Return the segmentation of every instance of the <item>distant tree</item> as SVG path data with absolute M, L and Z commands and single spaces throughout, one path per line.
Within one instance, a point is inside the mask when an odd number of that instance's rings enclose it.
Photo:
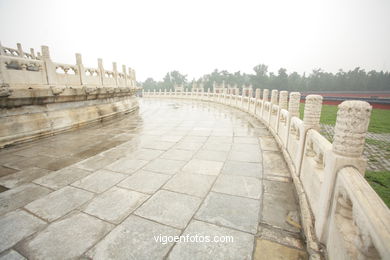
M 254 74 L 248 74 L 238 71 L 231 73 L 226 70 L 220 70 L 216 69 L 210 73 L 204 75 L 198 79 L 193 79 L 198 83 L 203 82 L 206 92 L 209 87 L 212 91 L 214 81 L 220 85 L 223 81 L 227 84 L 240 86 L 251 84 L 256 88 L 263 88 L 293 91 L 366 91 L 385 90 L 390 91 L 390 72 L 378 71 L 372 70 L 368 72 L 358 67 L 352 70 L 346 71 L 340 70 L 335 74 L 323 71 L 321 68 L 315 69 L 307 76 L 304 72 L 302 76 L 296 72 L 288 74 L 286 68 L 280 68 L 277 74 L 268 71 L 268 65 L 260 64 L 253 68 Z M 162 89 L 172 89 L 175 84 L 182 84 L 187 88 L 191 88 L 190 84 L 187 80 L 187 76 L 175 70 L 166 74 L 162 81 L 157 82 L 152 78 L 147 78 L 142 84 L 145 90 Z

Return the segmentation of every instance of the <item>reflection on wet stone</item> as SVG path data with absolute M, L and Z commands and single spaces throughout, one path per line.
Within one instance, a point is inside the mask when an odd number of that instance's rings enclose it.
M 250 117 L 244 112 L 212 103 L 187 101 L 151 100 L 145 99 L 140 102 L 140 111 L 99 124 L 53 136 L 30 143 L 22 144 L 0 150 L 0 185 L 10 189 L 0 193 L 0 227 L 3 232 L 10 232 L 5 226 L 24 226 L 6 239 L 0 239 L 0 256 L 38 258 L 86 258 L 99 259 L 108 258 L 165 259 L 250 259 L 268 243 L 260 241 L 254 243 L 259 235 L 276 243 L 293 247 L 300 247 L 298 251 L 285 251 L 293 255 L 300 255 L 302 248 L 299 231 L 284 221 L 287 215 L 297 211 L 298 207 L 288 169 L 269 131 L 259 122 Z M 195 233 L 206 235 L 230 235 L 234 237 L 234 243 L 159 243 L 154 240 L 155 235 L 177 235 Z

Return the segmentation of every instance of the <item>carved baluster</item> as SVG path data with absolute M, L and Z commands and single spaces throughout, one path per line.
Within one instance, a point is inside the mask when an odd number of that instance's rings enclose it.
M 261 89 L 256 89 L 255 92 L 255 97 L 256 99 L 260 99 L 261 91 Z
M 264 89 L 263 92 L 263 101 L 266 102 L 268 101 L 269 95 L 269 90 L 268 89 Z
M 24 51 L 23 51 L 21 43 L 17 43 L 17 45 L 18 53 L 19 57 L 24 58 Z
M 272 90 L 271 93 L 271 99 L 270 101 L 272 105 L 277 104 L 278 92 L 278 90 Z
M 288 92 L 286 91 L 281 91 L 279 94 L 279 105 L 280 109 L 287 109 L 288 103 Z
M 299 112 L 300 100 L 300 96 L 301 96 L 299 92 L 291 92 L 290 95 L 289 103 L 288 105 L 288 109 L 290 117 L 299 117 Z
M 332 149 L 335 153 L 343 156 L 352 157 L 361 157 L 363 153 L 365 141 L 365 137 L 368 129 L 370 115 L 371 115 L 372 106 L 368 103 L 364 101 L 344 101 L 338 106 L 339 108 L 336 121 L 334 139 Z
M 304 115 L 303 122 L 306 127 L 316 129 L 318 132 L 320 128 L 320 120 L 322 105 L 322 100 L 323 100 L 322 96 L 318 95 L 308 95 L 306 98 L 305 102 Z

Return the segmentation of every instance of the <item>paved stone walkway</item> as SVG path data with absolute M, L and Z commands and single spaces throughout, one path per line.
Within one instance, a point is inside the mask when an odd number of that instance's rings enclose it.
M 366 138 L 364 153 L 365 158 L 367 158 L 367 171 L 390 171 L 390 134 L 386 133 L 379 134 L 375 133 L 368 132 Z M 328 140 L 332 141 L 334 133 L 334 126 L 330 125 L 326 125 L 322 124 L 321 127 L 321 132 Z
M 305 247 L 300 235 L 298 206 L 287 167 L 275 142 L 264 126 L 243 112 L 215 104 L 199 102 L 145 99 L 141 101 L 140 111 L 99 125 L 0 150 L 0 184 L 2 188 L 0 195 L 0 259 L 55 259 L 78 258 L 108 259 L 283 259 L 307 259 Z M 207 236 L 212 240 L 217 236 L 228 236 L 233 238 L 233 242 L 156 242 L 155 238 L 180 235 L 184 237 Z

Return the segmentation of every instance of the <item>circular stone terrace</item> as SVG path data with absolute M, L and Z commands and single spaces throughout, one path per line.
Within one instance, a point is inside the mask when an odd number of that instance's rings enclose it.
M 95 259 L 274 259 L 279 256 L 288 259 L 306 259 L 305 244 L 301 237 L 299 209 L 293 184 L 287 166 L 275 141 L 265 126 L 248 114 L 232 108 L 212 103 L 193 101 L 147 99 L 140 101 L 140 111 L 94 126 L 7 148 L 0 150 L 0 183 L 2 190 L 0 194 L 0 251 L 3 256 L 22 256 L 33 259 L 57 259 L 85 257 Z M 202 242 L 202 237 L 221 240 L 234 239 L 227 242 Z M 181 234 L 183 240 L 175 243 L 170 241 Z

